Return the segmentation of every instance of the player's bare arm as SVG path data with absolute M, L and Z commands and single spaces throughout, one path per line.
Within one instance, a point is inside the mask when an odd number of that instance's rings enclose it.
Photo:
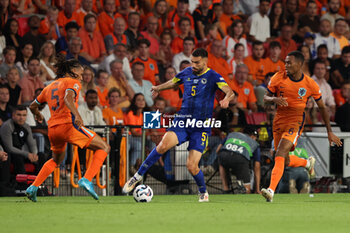
M 170 80 L 162 84 L 156 86 L 152 86 L 151 90 L 152 96 L 152 97 L 156 97 L 159 93 L 160 91 L 170 89 L 175 87 L 179 85 L 172 80 Z
M 287 107 L 288 105 L 287 98 L 283 97 L 277 97 L 273 95 L 274 94 L 268 92 L 268 93 L 265 94 L 263 99 L 264 101 L 264 103 L 271 103 L 269 104 L 274 103 L 278 105 L 278 106 L 282 106 Z
M 44 119 L 43 115 L 40 113 L 39 108 L 39 104 L 35 101 L 33 101 L 30 106 L 31 107 L 29 107 L 36 120 L 40 123 L 42 123 Z
M 317 104 L 322 117 L 326 126 L 328 135 L 328 139 L 330 144 L 334 143 L 338 146 L 341 146 L 342 144 L 341 140 L 333 133 L 331 128 L 329 119 L 329 115 L 327 111 L 327 109 L 322 99 L 316 101 Z
M 218 103 L 220 103 L 220 107 L 223 108 L 227 108 L 229 106 L 229 102 L 234 99 L 235 95 L 231 88 L 228 86 L 223 86 L 222 85 L 221 90 L 226 94 L 224 99 L 223 99 Z
M 74 124 L 78 126 L 79 129 L 82 125 L 83 127 L 83 121 L 76 107 L 75 108 L 74 100 L 75 96 L 75 92 L 71 90 L 66 90 L 65 96 L 64 99 L 66 105 L 70 111 L 71 111 L 75 118 Z

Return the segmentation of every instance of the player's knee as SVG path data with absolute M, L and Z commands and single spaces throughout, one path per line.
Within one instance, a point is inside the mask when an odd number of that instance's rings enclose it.
M 200 169 L 199 170 L 198 165 L 191 162 L 187 162 L 187 165 L 186 165 L 189 172 L 193 175 L 197 174 L 198 173 Z
M 157 146 L 157 148 L 156 149 L 159 154 L 163 154 L 168 150 L 167 145 L 166 143 L 162 142 Z

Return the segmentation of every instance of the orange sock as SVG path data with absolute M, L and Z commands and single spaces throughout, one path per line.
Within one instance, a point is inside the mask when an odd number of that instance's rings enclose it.
M 54 170 L 57 166 L 56 162 L 52 159 L 50 159 L 45 163 L 40 171 L 32 185 L 37 187 L 43 183 L 46 179 Z
M 93 160 L 90 166 L 87 170 L 84 176 L 84 177 L 90 181 L 93 179 L 93 178 L 98 172 L 102 165 L 104 161 L 107 156 L 107 153 L 103 150 L 96 150 L 93 156 Z
M 293 155 L 289 155 L 290 161 L 289 165 L 287 166 L 290 167 L 306 167 L 307 163 L 307 160 L 305 159 L 300 158 L 297 156 Z
M 274 191 L 275 191 L 277 186 L 279 182 L 282 177 L 284 170 L 285 162 L 285 158 L 279 156 L 275 158 L 275 163 L 274 167 L 272 171 L 271 177 L 270 184 L 269 188 Z

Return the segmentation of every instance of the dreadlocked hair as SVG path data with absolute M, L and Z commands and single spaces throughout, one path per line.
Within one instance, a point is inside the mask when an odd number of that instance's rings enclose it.
M 68 74 L 69 76 L 73 78 L 77 78 L 79 76 L 73 72 L 72 69 L 77 68 L 83 68 L 81 64 L 80 64 L 78 60 L 74 59 L 65 60 L 65 58 L 63 57 L 58 57 L 57 62 L 55 66 L 57 69 L 56 76 L 57 74 L 56 79 L 63 78 Z

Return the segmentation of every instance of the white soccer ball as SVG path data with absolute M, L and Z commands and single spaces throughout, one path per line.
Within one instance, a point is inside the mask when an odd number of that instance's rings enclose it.
M 138 185 L 135 189 L 133 193 L 134 199 L 137 202 L 150 202 L 152 200 L 153 196 L 153 190 L 147 185 L 141 184 L 143 185 Z

